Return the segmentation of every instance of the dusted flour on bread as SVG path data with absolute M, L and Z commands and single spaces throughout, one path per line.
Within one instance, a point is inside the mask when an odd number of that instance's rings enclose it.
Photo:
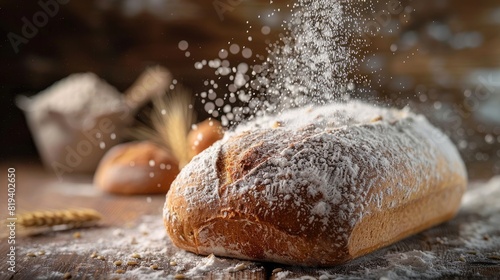
M 439 192 L 446 187 L 464 188 L 466 175 L 463 164 L 454 146 L 445 135 L 430 125 L 424 117 L 402 110 L 380 108 L 358 102 L 288 110 L 279 116 L 259 118 L 241 126 L 199 156 L 183 169 L 171 188 L 164 211 L 165 224 L 176 245 L 201 254 L 211 253 L 250 259 L 260 259 L 291 263 L 321 265 L 341 262 L 351 258 L 354 251 L 352 234 L 365 218 L 414 202 L 427 193 Z M 376 232 L 366 238 L 375 238 Z

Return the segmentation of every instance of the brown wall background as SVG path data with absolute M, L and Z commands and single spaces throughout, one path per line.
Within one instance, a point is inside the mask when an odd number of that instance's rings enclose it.
M 281 20 L 287 17 L 288 5 L 294 1 L 282 1 L 270 5 L 268 1 L 193 1 L 128 1 L 122 0 L 88 1 L 72 0 L 65 4 L 58 4 L 59 9 L 27 44 L 21 44 L 18 53 L 14 51 L 7 35 L 11 32 L 22 35 L 23 17 L 32 21 L 35 14 L 43 10 L 37 1 L 0 1 L 0 26 L 1 30 L 0 51 L 0 159 L 26 158 L 36 160 L 37 154 L 21 111 L 15 107 L 13 100 L 17 94 L 33 95 L 74 72 L 93 72 L 123 92 L 148 65 L 160 64 L 169 68 L 177 79 L 198 94 L 205 89 L 204 80 L 214 78 L 213 69 L 194 70 L 194 63 L 203 59 L 214 59 L 221 48 L 227 48 L 228 41 L 251 48 L 254 54 L 266 54 L 266 45 L 277 40 Z M 456 0 L 423 1 L 406 1 L 401 2 L 404 12 L 387 16 L 385 3 L 376 4 L 375 11 L 379 12 L 380 33 L 370 38 L 372 43 L 368 50 L 380 71 L 373 73 L 365 66 L 360 71 L 374 81 L 368 86 L 373 93 L 365 94 L 364 98 L 402 107 L 407 104 L 429 117 L 431 121 L 445 130 L 459 146 L 472 172 L 470 176 L 489 176 L 500 171 L 500 119 L 491 114 L 500 98 L 499 76 L 491 75 L 500 69 L 500 2 L 488 0 L 477 3 Z M 186 57 L 177 45 L 182 39 L 189 42 L 190 57 Z M 228 58 L 232 65 L 251 60 L 235 55 Z M 268 19 L 257 16 L 269 14 L 274 9 L 280 9 L 278 16 Z M 270 35 L 263 35 L 260 28 L 265 25 L 272 27 Z M 220 18 L 214 4 L 227 9 Z M 199 105 L 200 120 L 208 116 Z M 479 70 L 484 71 L 477 75 L 472 74 Z M 246 39 L 252 35 L 252 42 Z

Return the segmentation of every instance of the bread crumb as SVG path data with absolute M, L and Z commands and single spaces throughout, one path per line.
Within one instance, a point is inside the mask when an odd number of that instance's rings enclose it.
M 272 274 L 280 272 L 284 269 L 281 268 L 277 268 L 273 269 L 272 273 L 274 273 Z
M 141 257 L 138 253 L 134 253 L 130 256 L 133 258 L 137 259 L 141 259 Z
M 234 267 L 231 267 L 226 271 L 231 272 L 236 272 L 244 270 L 247 268 L 247 265 L 242 263 L 240 264 L 239 264 Z
M 129 266 L 134 266 L 139 264 L 135 261 L 128 261 L 127 264 Z
M 272 128 L 276 128 L 275 129 L 283 126 L 283 123 L 279 121 L 275 121 L 272 125 Z

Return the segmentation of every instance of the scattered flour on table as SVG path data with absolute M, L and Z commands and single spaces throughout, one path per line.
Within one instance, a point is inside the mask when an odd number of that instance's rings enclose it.
M 36 258 L 51 258 L 61 255 L 67 255 L 76 254 L 89 259 L 77 265 L 81 267 L 86 266 L 92 267 L 93 263 L 105 261 L 113 270 L 122 269 L 126 270 L 125 274 L 114 273 L 110 274 L 110 278 L 117 277 L 121 279 L 159 279 L 172 278 L 177 274 L 181 274 L 187 277 L 194 277 L 209 273 L 216 278 L 228 272 L 233 272 L 244 269 L 255 269 L 255 265 L 248 262 L 221 258 L 211 255 L 207 257 L 196 255 L 177 248 L 172 245 L 166 234 L 161 216 L 144 216 L 138 226 L 109 229 L 103 229 L 100 239 L 92 243 L 86 243 L 86 233 L 84 229 L 80 231 L 83 237 L 77 239 L 71 238 L 64 244 L 46 244 L 28 247 L 23 247 L 21 241 L 18 247 L 19 256 L 24 256 L 28 253 L 33 252 L 45 251 L 44 255 L 37 256 Z M 49 271 L 47 275 L 40 279 L 47 279 L 61 278 L 65 274 L 60 271 Z M 106 260 L 93 259 L 89 257 L 95 252 L 99 256 L 103 256 Z M 72 236 L 72 232 L 59 232 L 55 235 Z M 137 266 L 126 266 L 127 261 L 137 261 Z M 124 263 L 117 267 L 112 263 L 120 259 Z M 72 278 L 93 277 L 90 275 L 76 275 Z M 140 259 L 132 258 L 133 253 L 140 254 Z M 158 271 L 149 267 L 154 264 L 158 265 Z M 56 236 L 53 241 L 62 240 Z M 49 268 L 52 270 L 57 268 Z
M 449 272 L 449 270 L 443 266 L 438 264 L 435 259 L 436 259 L 435 255 L 431 252 L 427 252 L 416 250 L 404 253 L 387 254 L 386 258 L 389 264 L 387 268 L 378 270 L 371 270 L 370 274 L 380 275 L 380 278 L 385 277 L 391 279 L 400 279 L 403 277 L 417 277 L 424 278 L 439 277 L 444 272 Z
M 445 273 L 449 274 L 451 270 L 443 266 L 436 260 L 436 256 L 431 252 L 426 252 L 418 250 L 414 250 L 409 252 L 388 254 L 384 257 L 387 262 L 386 266 L 379 266 L 375 268 L 361 268 L 359 270 L 349 274 L 339 274 L 329 273 L 328 270 L 318 270 L 314 277 L 311 276 L 310 279 L 381 279 L 390 279 L 427 278 L 437 278 Z M 302 276 L 298 278 L 291 277 L 291 271 L 282 271 L 275 274 L 276 280 L 293 279 L 309 279 L 308 276 Z
M 471 186 L 471 190 L 466 193 L 463 198 L 462 211 L 467 211 L 476 214 L 478 217 L 477 221 L 472 221 L 461 226 L 460 229 L 460 235 L 467 248 L 480 250 L 492 248 L 492 244 L 496 244 L 500 248 L 500 203 L 498 202 L 500 197 L 500 176 L 497 176 L 486 183 L 474 185 Z

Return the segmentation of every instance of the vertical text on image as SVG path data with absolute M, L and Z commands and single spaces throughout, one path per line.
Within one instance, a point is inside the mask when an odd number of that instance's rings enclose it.
M 8 168 L 7 173 L 7 185 L 8 183 L 7 192 L 7 208 L 8 212 L 7 222 L 7 226 L 9 234 L 7 240 L 7 242 L 9 245 L 7 256 L 8 271 L 15 272 L 16 258 L 16 222 L 17 218 L 15 217 L 16 213 L 16 172 L 15 168 Z

